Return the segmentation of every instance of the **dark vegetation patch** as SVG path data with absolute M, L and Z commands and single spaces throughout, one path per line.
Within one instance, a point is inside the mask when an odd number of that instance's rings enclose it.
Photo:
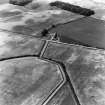
M 5 12 L 4 12 L 0 14 L 4 17 L 9 17 L 21 14 L 23 12 L 18 11 L 12 12 L 7 12 L 9 11 Z
M 33 33 L 33 30 L 30 28 L 29 28 L 25 25 L 18 25 L 14 27 L 13 26 L 13 30 L 12 28 L 13 32 L 15 32 L 20 34 L 29 35 Z
M 22 6 L 24 6 L 28 4 L 34 0 L 10 0 L 9 3 L 12 4 Z
M 51 6 L 55 6 L 62 9 L 75 13 L 77 13 L 81 15 L 88 16 L 94 15 L 96 13 L 94 11 L 86 8 L 82 8 L 82 7 L 70 4 L 59 1 L 57 1 L 50 3 Z

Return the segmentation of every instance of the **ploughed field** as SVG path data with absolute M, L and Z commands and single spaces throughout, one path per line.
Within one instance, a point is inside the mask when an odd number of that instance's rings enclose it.
M 70 22 L 66 24 L 58 26 L 57 27 L 52 29 L 51 32 L 57 32 L 60 37 L 60 41 L 66 43 L 70 43 L 68 44 L 73 43 L 83 45 L 90 47 L 102 48 L 105 49 L 105 21 L 93 18 L 94 17 L 85 17 L 80 19 L 79 19 L 75 21 Z

